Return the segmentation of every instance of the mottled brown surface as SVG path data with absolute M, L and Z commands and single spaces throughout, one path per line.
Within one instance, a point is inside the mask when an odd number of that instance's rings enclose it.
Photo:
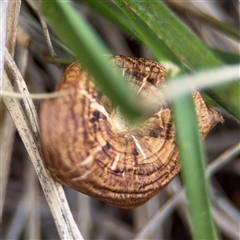
M 126 208 L 134 208 L 146 202 L 168 184 L 176 175 L 180 169 L 177 150 L 175 144 L 173 124 L 171 118 L 171 112 L 166 102 L 162 101 L 155 102 L 156 112 L 138 128 L 129 126 L 120 115 L 118 109 L 113 109 L 108 99 L 100 94 L 86 72 L 81 69 L 81 65 L 74 61 L 66 70 L 56 90 L 67 89 L 71 90 L 69 94 L 59 98 L 43 101 L 40 114 L 41 140 L 42 149 L 46 165 L 52 176 L 58 182 L 68 186 L 88 195 L 99 199 L 115 206 Z M 166 88 L 166 73 L 164 68 L 156 62 L 141 58 L 117 56 L 110 58 L 112 62 L 120 68 L 123 74 L 128 80 L 132 89 L 143 99 L 154 94 L 157 87 Z M 198 118 L 202 138 L 205 138 L 208 133 L 223 118 L 213 109 L 206 106 L 199 92 L 194 91 L 193 96 Z

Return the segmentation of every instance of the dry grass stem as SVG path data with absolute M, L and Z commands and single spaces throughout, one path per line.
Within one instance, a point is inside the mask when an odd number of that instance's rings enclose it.
M 149 234 L 150 234 L 157 228 L 158 228 L 162 221 L 166 220 L 166 219 L 174 210 L 176 206 L 184 195 L 184 192 L 182 191 L 176 195 L 166 202 L 157 212 L 145 225 L 143 229 L 138 233 L 134 236 L 134 238 L 135 240 L 140 239 L 144 239 L 148 238 Z
M 45 196 L 50 208 L 59 233 L 61 239 L 83 239 L 74 221 L 62 188 L 62 186 L 53 181 L 51 177 L 45 168 L 40 151 L 39 142 L 34 136 L 31 125 L 29 126 L 27 118 L 23 109 L 17 99 L 11 98 L 4 98 L 4 102 L 8 109 L 11 116 L 20 135 L 36 171 L 40 182 L 42 186 Z M 12 93 L 13 89 L 9 80 L 6 73 L 4 73 L 3 84 L 3 89 Z M 31 115 L 35 113 L 35 109 L 29 112 Z M 23 85 L 19 86 L 20 91 L 25 87 L 21 86 Z M 31 116 L 32 119 L 36 119 L 36 116 Z M 27 88 L 23 91 L 28 93 Z M 36 125 L 34 129 L 39 129 Z
M 0 98 L 0 112 L 1 116 L 0 127 L 0 132 L 2 133 L 0 141 L 0 148 L 1 158 L 0 162 L 1 170 L 0 178 L 1 182 L 0 195 L 1 196 L 0 203 L 0 218 L 2 222 L 2 218 L 3 208 L 6 192 L 7 183 L 10 169 L 10 164 L 13 146 L 15 130 L 15 127 L 12 120 L 3 103 L 2 98 Z M 0 33 L 1 37 L 0 46 L 0 88 L 2 92 L 2 78 L 4 62 L 3 60 L 4 58 L 5 38 L 6 36 L 6 45 L 11 55 L 14 56 L 16 39 L 17 31 L 17 27 L 20 11 L 21 1 L 17 0 L 18 1 L 7 1 L 1 4 L 1 18 L 0 25 L 1 23 Z M 8 151 L 5 150 L 8 149 Z
M 38 6 L 35 2 L 30 0 L 26 0 L 26 1 L 29 5 L 35 12 L 39 18 L 41 24 L 43 29 L 43 31 L 48 48 L 51 55 L 55 60 L 55 63 L 58 64 L 58 58 L 56 53 L 53 47 L 50 36 L 48 29 L 48 27 L 44 17 Z
M 231 218 L 227 216 L 225 212 L 221 211 L 221 209 L 214 208 L 213 210 L 214 218 L 217 224 L 217 225 L 229 239 L 235 240 L 239 240 L 239 222 L 234 222 Z
M 238 155 L 240 154 L 240 144 L 239 142 L 224 152 L 208 165 L 207 172 L 205 173 L 209 176 L 211 176 L 221 169 Z

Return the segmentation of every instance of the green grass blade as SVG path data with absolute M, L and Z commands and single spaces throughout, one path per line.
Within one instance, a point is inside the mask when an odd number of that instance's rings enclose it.
M 172 105 L 173 107 L 174 122 L 175 122 L 177 138 L 176 138 L 180 156 L 182 169 L 181 171 L 184 184 L 189 202 L 189 208 L 191 215 L 192 231 L 194 239 L 218 239 L 213 221 L 209 197 L 209 192 L 205 175 L 205 161 L 202 148 L 194 105 L 191 96 L 187 95 L 188 96 L 182 96 L 174 100 Z
M 149 30 L 149 28 L 134 12 L 130 11 L 128 18 L 124 15 L 116 5 L 110 2 L 106 1 L 85 1 L 88 5 L 94 8 L 94 9 L 109 20 L 116 24 L 118 26 L 127 33 L 128 33 L 140 41 L 144 42 L 143 39 L 145 39 L 145 42 L 151 39 L 151 42 L 154 42 L 154 44 L 149 44 L 150 49 L 153 53 L 158 52 L 157 58 L 162 61 L 166 59 L 171 61 L 179 65 L 183 65 L 179 60 L 169 48 L 157 37 L 155 33 Z M 139 26 L 142 31 L 135 31 Z M 134 21 L 129 21 L 128 19 L 134 19 Z M 146 34 L 148 34 L 148 38 L 145 38 Z M 124 14 L 127 14 L 126 10 Z M 139 24 L 134 24 L 137 22 Z M 161 49 L 161 51 L 158 50 Z
M 128 34 L 129 34 L 140 41 L 140 37 L 136 34 L 132 25 L 119 8 L 113 3 L 109 1 L 105 1 L 99 0 L 92 1 L 84 0 L 85 3 L 90 7 L 100 14 L 113 23 Z
M 120 0 L 116 0 L 116 1 L 123 12 L 129 12 L 131 11 L 137 15 L 149 28 L 148 32 L 153 31 L 165 44 L 165 46 L 172 50 L 183 63 L 193 69 L 205 69 L 209 67 L 209 63 L 212 67 L 221 65 L 221 61 L 218 60 L 198 38 L 188 29 L 181 23 L 179 19 L 175 16 L 167 9 L 163 3 L 154 1 L 145 1 L 125 0 L 127 1 Z M 146 30 L 145 32 L 145 38 L 148 38 Z M 143 40 L 147 46 L 151 45 Z M 140 24 L 136 21 L 135 25 Z M 139 28 L 141 32 L 141 25 L 139 27 Z M 134 19 L 131 21 L 135 21 Z
M 224 51 L 217 49 L 211 49 L 212 52 L 220 59 L 224 62 L 228 64 L 231 64 L 240 63 L 240 55 L 238 54 L 233 53 Z
M 172 60 L 172 55 L 177 57 L 184 65 L 193 71 L 197 70 L 208 69 L 206 68 L 221 66 L 222 62 L 187 28 L 179 21 L 179 19 L 168 10 L 163 3 L 154 1 L 115 0 L 120 8 L 138 32 L 137 34 L 141 36 L 142 40 L 149 48 L 153 53 L 157 59 L 161 59 L 161 52 L 165 44 L 165 48 L 170 49 L 173 54 L 169 56 L 171 62 Z M 240 94 L 240 88 L 234 91 L 235 97 L 230 99 L 229 96 L 224 93 L 225 89 L 223 88 L 217 88 L 210 91 L 206 91 L 206 94 L 219 106 L 223 108 L 240 121 L 239 108 L 236 104 L 236 100 Z M 153 41 L 151 37 L 152 33 L 153 32 L 163 44 L 159 47 L 156 40 Z M 232 89 L 236 86 L 229 84 L 229 89 Z M 142 27 L 142 22 L 146 23 L 143 29 Z M 183 67 L 180 63 L 179 68 Z M 137 21 L 139 17 L 141 21 Z M 137 14 L 138 18 L 135 17 Z
M 108 51 L 91 28 L 67 1 L 61 1 L 54 0 L 50 1 L 39 1 L 42 9 L 49 22 L 54 30 L 65 44 L 70 48 L 77 58 L 100 85 L 104 90 L 105 94 L 110 98 L 112 102 L 120 106 L 123 113 L 130 119 L 136 119 L 143 115 L 143 110 L 140 109 L 129 89 L 124 82 L 121 76 L 119 76 L 106 60 L 105 62 L 103 54 L 109 53 Z

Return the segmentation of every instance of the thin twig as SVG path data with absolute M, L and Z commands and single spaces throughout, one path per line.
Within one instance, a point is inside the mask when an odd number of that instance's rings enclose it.
M 209 164 L 206 172 L 207 176 L 212 176 L 214 174 L 224 166 L 228 163 L 235 157 L 239 154 L 240 154 L 240 143 L 237 143 L 232 147 L 228 149 L 224 152 L 222 154 Z
M 184 192 L 183 190 L 174 196 L 163 205 L 157 212 L 148 222 L 145 226 L 140 232 L 136 234 L 134 238 L 135 240 L 142 239 L 146 239 L 159 225 L 161 221 L 165 220 L 167 216 L 168 216 L 172 213 L 176 206 L 179 202 L 184 196 Z
M 29 0 L 26 0 L 26 1 L 29 5 L 35 12 L 39 18 L 40 22 L 42 26 L 45 38 L 45 40 L 47 44 L 49 51 L 51 55 L 54 59 L 56 64 L 58 64 L 58 57 L 53 47 L 50 36 L 48 29 L 48 27 L 45 19 L 37 4 L 33 1 Z
M 214 218 L 218 226 L 225 235 L 230 239 L 235 240 L 239 240 L 239 221 L 237 224 L 228 216 L 227 216 L 225 212 L 223 212 L 219 209 L 215 207 L 213 209 Z
M 41 93 L 31 94 L 33 93 L 28 94 L 24 94 L 20 93 L 12 92 L 3 91 L 1 92 L 3 97 L 15 98 L 20 99 L 33 99 L 38 100 L 49 99 L 61 97 L 65 95 L 69 94 L 69 91 L 64 90 L 66 91 L 61 91 L 49 93 Z

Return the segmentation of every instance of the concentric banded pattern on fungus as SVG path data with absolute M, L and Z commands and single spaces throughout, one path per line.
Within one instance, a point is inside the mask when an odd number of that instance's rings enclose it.
M 147 120 L 137 128 L 129 126 L 122 117 L 118 108 L 113 108 L 108 100 L 96 87 L 90 76 L 84 71 L 79 63 L 74 62 L 66 69 L 60 82 L 56 88 L 56 92 L 68 88 L 70 94 L 54 99 L 43 101 L 40 114 L 41 144 L 46 166 L 55 180 L 76 190 L 116 206 L 124 208 L 134 208 L 146 202 L 168 184 L 176 175 L 180 169 L 177 150 L 175 144 L 173 124 L 171 118 L 171 112 L 166 102 L 158 100 L 154 104 L 155 113 Z M 117 56 L 109 58 L 111 62 L 119 68 L 135 93 L 143 100 L 153 95 L 157 88 L 166 88 L 166 73 L 164 67 L 153 61 L 141 58 Z M 203 139 L 215 125 L 223 119 L 214 109 L 206 106 L 199 92 L 193 90 L 193 97 L 197 112 L 200 130 Z

